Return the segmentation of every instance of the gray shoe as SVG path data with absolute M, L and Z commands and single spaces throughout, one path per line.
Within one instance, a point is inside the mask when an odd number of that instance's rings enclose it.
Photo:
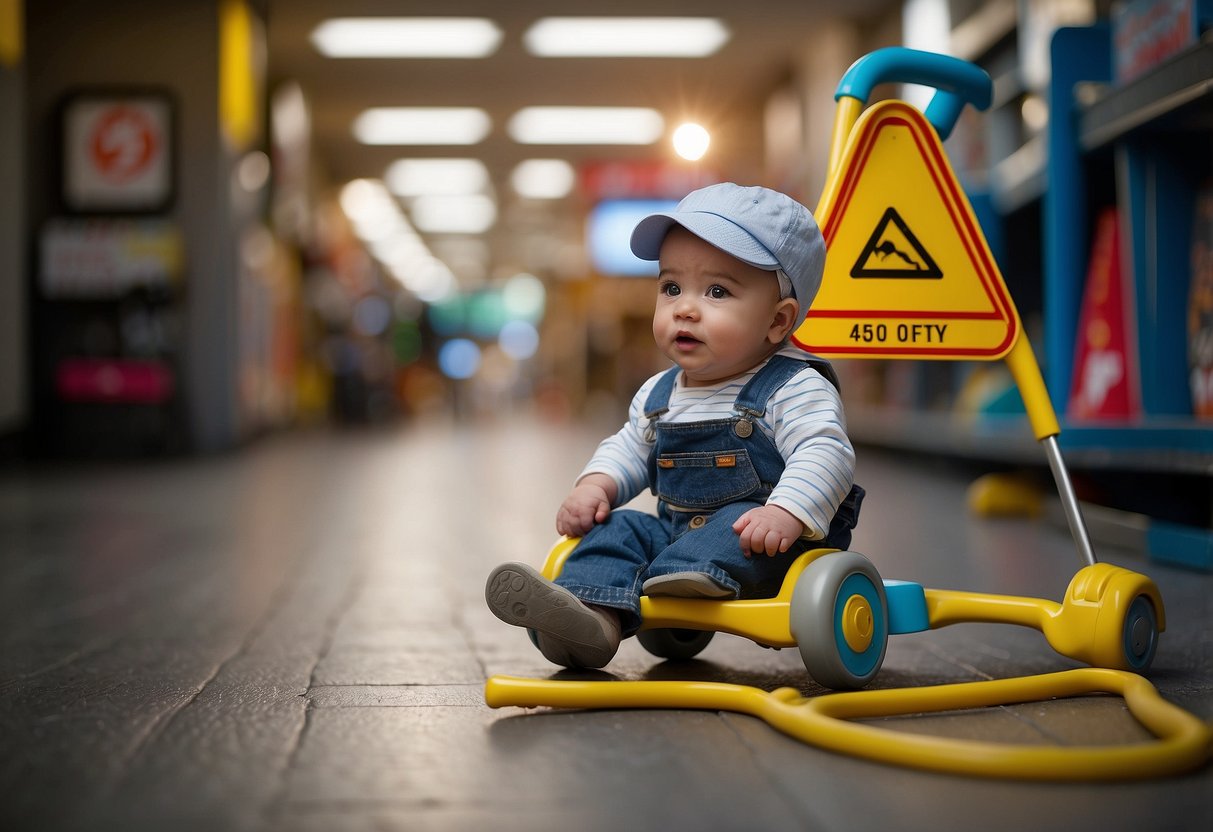
M 735 591 L 722 585 L 705 573 L 689 572 L 678 572 L 650 578 L 643 583 L 642 591 L 645 595 L 690 598 L 719 599 L 731 599 L 736 597 Z
M 539 650 L 553 663 L 568 667 L 600 668 L 608 664 L 617 651 L 621 638 L 618 616 L 587 605 L 566 589 L 551 582 L 530 566 L 520 563 L 505 563 L 490 572 L 484 595 L 490 610 L 499 618 L 509 624 L 534 630 Z

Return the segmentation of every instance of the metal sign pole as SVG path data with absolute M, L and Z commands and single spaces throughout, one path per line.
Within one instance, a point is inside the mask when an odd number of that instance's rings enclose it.
M 1040 441 L 1044 446 L 1049 464 L 1060 495 L 1065 515 L 1080 556 L 1085 565 L 1094 565 L 1097 561 L 1083 516 L 1058 444 L 1057 436 L 1045 436 Z

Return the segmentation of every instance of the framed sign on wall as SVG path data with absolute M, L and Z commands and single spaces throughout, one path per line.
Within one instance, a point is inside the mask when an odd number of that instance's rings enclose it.
M 174 198 L 173 104 L 169 95 L 157 92 L 137 91 L 90 91 L 76 93 L 69 97 L 63 108 L 63 199 L 69 211 L 105 213 L 155 212 L 165 210 Z

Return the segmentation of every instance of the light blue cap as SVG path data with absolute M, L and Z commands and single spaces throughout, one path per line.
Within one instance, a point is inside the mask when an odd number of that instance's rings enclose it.
M 821 284 L 826 252 L 824 239 L 815 219 L 806 207 L 783 193 L 758 186 L 743 187 L 732 183 L 720 183 L 691 192 L 670 212 L 655 213 L 642 219 L 633 231 L 630 244 L 634 254 L 644 260 L 658 260 L 662 243 L 671 227 L 677 224 L 719 249 L 745 263 L 767 270 L 782 270 L 789 279 L 800 310 L 796 328 L 801 324 Z

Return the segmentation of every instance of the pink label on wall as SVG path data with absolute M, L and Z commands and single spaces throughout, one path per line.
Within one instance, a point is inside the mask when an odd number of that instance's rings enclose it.
M 74 358 L 61 360 L 56 371 L 56 389 L 62 400 L 74 402 L 94 402 L 160 404 L 168 400 L 173 392 L 174 381 L 171 369 L 163 362 L 148 360 L 130 360 Z

